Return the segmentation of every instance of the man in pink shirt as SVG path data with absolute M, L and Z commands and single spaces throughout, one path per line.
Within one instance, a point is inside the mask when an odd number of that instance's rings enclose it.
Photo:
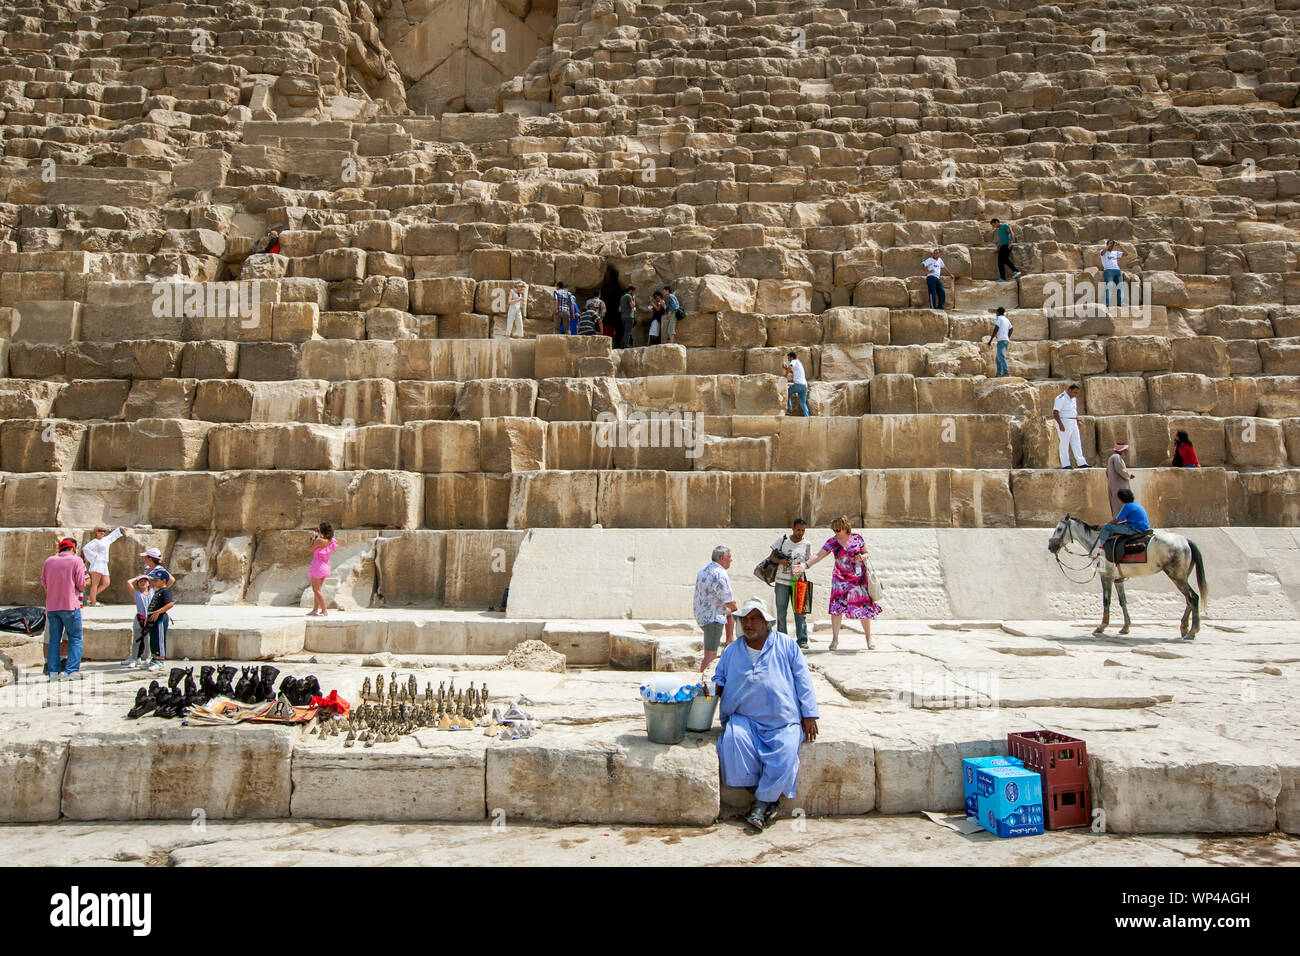
M 80 595 L 86 584 L 86 571 L 84 563 L 76 554 L 77 542 L 71 538 L 64 538 L 58 542 L 56 555 L 46 559 L 42 568 L 41 583 L 46 593 L 45 609 L 48 627 L 47 670 L 49 680 L 81 679 L 80 665 L 82 654 L 82 625 Z M 63 674 L 60 653 L 60 645 L 65 633 L 68 641 L 67 670 Z

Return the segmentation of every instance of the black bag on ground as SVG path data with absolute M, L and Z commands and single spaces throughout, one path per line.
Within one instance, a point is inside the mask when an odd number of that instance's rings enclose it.
M 26 606 L 0 611 L 0 631 L 34 636 L 44 633 L 46 621 L 46 613 L 43 608 L 35 606 Z

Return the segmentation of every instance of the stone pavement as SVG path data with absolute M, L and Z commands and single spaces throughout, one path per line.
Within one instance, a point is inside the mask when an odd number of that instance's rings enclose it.
M 960 807 L 960 759 L 1002 750 L 1007 732 L 1046 727 L 1087 739 L 1093 792 L 1108 833 L 1266 832 L 1300 830 L 1300 745 L 1294 733 L 1300 642 L 1292 623 L 1209 621 L 1197 642 L 1180 641 L 1171 625 L 1140 620 L 1127 638 L 1094 638 L 1090 622 L 879 622 L 877 651 L 867 652 L 857 631 L 842 635 L 841 651 L 826 651 L 826 626 L 817 629 L 809 659 L 822 708 L 822 737 L 804 745 L 797 807 L 811 814 L 911 813 Z M 551 634 L 553 646 L 573 654 L 566 674 L 489 670 L 499 655 L 465 648 L 448 655 L 301 652 L 278 659 L 283 673 L 317 673 L 323 686 L 353 697 L 364 676 L 418 668 L 419 682 L 488 682 L 493 698 L 519 699 L 546 726 L 532 739 L 500 743 L 477 734 L 422 730 L 393 744 L 347 749 L 341 741 L 276 727 L 188 728 L 149 716 L 133 723 L 121 717 L 143 678 L 113 665 L 90 663 L 88 685 L 103 693 L 76 706 L 44 707 L 22 696 L 0 713 L 5 742 L 0 748 L 0 817 L 15 822 L 59 819 L 188 819 L 200 808 L 208 819 L 289 817 L 404 821 L 487 820 L 495 810 L 522 822 L 706 825 L 744 798 L 719 786 L 711 732 L 670 748 L 648 743 L 636 688 L 648 671 L 611 669 L 616 623 L 584 622 L 582 642 Z M 684 670 L 699 659 L 700 643 L 685 623 L 644 622 L 654 661 Z M 606 660 L 593 661 L 591 650 L 603 637 Z
M 643 866 L 728 865 L 1011 866 L 1300 866 L 1300 839 L 1279 833 L 1247 837 L 1176 835 L 1134 837 L 1096 834 L 1083 830 L 1053 831 L 1037 837 L 1002 840 L 984 832 L 962 837 L 919 816 L 869 817 L 805 819 L 802 831 L 785 816 L 762 834 L 748 835 L 735 820 L 706 827 L 542 826 L 509 822 L 495 828 L 488 824 L 427 824 L 275 822 L 212 822 L 200 832 L 187 823 L 0 825 L 0 854 L 32 866 L 237 866 L 241 865 L 404 866 L 498 866 L 507 858 L 512 866 L 584 865 Z

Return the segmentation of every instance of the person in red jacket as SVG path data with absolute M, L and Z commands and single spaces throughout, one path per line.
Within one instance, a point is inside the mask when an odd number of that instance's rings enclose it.
M 1172 467 L 1201 467 L 1193 446 L 1186 430 L 1177 430 L 1172 462 Z

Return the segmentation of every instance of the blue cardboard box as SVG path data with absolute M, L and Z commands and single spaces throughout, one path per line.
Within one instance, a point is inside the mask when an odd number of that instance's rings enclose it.
M 977 814 L 976 802 L 977 788 L 977 774 L 980 769 L 990 767 L 1023 767 L 1023 762 L 1020 758 L 994 755 L 980 758 L 964 758 L 963 763 L 963 783 L 965 812 L 967 818 L 975 818 Z
M 1042 834 L 1044 830 L 1044 814 L 1041 775 L 1037 772 L 1020 767 L 986 767 L 977 771 L 977 818 L 981 826 L 1000 837 L 1012 837 Z

